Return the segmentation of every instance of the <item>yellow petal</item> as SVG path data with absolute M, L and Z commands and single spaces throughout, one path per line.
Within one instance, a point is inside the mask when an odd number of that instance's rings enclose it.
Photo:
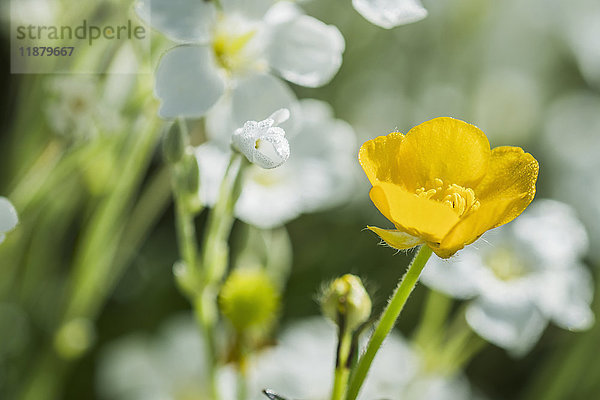
M 498 222 L 503 220 L 511 211 L 520 199 L 504 199 L 483 203 L 478 209 L 462 219 L 454 226 L 442 241 L 439 246 L 431 245 L 434 252 L 441 258 L 448 258 L 465 246 L 473 242 L 488 230 L 498 226 Z
M 446 117 L 442 117 L 425 122 L 415 127 L 408 132 L 402 142 L 397 156 L 401 161 L 399 171 L 403 185 L 409 191 L 414 191 L 437 178 L 448 184 L 455 184 L 467 187 L 472 187 L 481 180 L 487 171 L 490 155 L 490 147 L 488 139 L 480 129 L 463 121 Z
M 426 199 L 405 191 L 399 186 L 389 183 L 379 183 L 371 189 L 370 196 L 374 204 L 386 218 L 393 222 L 397 229 L 430 242 L 439 243 L 459 220 L 458 215 L 449 207 L 439 202 Z
M 489 168 L 485 177 L 474 189 L 478 199 L 482 203 L 504 199 L 518 199 L 497 223 L 494 227 L 510 222 L 524 211 L 534 198 L 536 190 L 535 186 L 539 169 L 538 163 L 532 155 L 524 152 L 520 147 L 503 146 L 495 148 L 492 151 Z
M 398 158 L 399 148 L 405 136 L 398 132 L 393 132 L 386 136 L 380 136 L 364 143 L 361 147 L 359 153 L 359 162 L 372 185 L 375 185 L 378 181 L 383 182 L 394 182 L 399 177 L 402 166 L 401 160 Z
M 419 238 L 398 230 L 389 230 L 371 226 L 367 228 L 375 233 L 384 241 L 391 247 L 398 249 L 409 249 L 414 247 L 423 243 L 423 240 Z

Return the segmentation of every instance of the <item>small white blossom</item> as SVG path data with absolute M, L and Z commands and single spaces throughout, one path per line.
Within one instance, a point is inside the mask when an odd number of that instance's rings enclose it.
M 243 81 L 263 81 L 275 73 L 289 81 L 302 86 L 317 87 L 326 84 L 337 72 L 341 65 L 345 42 L 339 30 L 303 13 L 299 7 L 288 1 L 252 0 L 221 0 L 222 9 L 217 9 L 214 1 L 182 0 L 138 0 L 135 9 L 141 18 L 180 45 L 169 50 L 163 55 L 157 68 L 155 92 L 161 101 L 159 115 L 164 118 L 204 116 L 221 98 L 234 94 Z M 242 108 L 252 108 L 259 101 L 253 96 L 244 96 Z M 270 95 L 265 91 L 275 86 L 269 83 L 260 90 L 261 95 Z
M 426 285 L 457 298 L 473 299 L 468 306 L 466 315 L 467 321 L 473 330 L 489 341 L 508 350 L 515 355 L 525 354 L 537 341 L 550 320 L 563 328 L 571 330 L 585 330 L 593 324 L 594 317 L 590 307 L 593 291 L 592 277 L 581 261 L 588 248 L 588 238 L 585 230 L 573 211 L 568 205 L 552 200 L 537 200 L 518 218 L 509 224 L 488 232 L 477 242 L 447 261 L 436 258 L 432 259 L 424 270 L 421 279 Z
M 325 209 L 339 204 L 349 197 L 355 182 L 356 162 L 356 140 L 353 130 L 347 123 L 333 118 L 333 113 L 329 105 L 321 101 L 305 99 L 299 102 L 299 110 L 302 117 L 299 128 L 294 135 L 287 135 L 291 152 L 288 160 L 278 168 L 267 170 L 253 165 L 246 169 L 241 193 L 235 208 L 235 215 L 244 222 L 263 228 L 270 228 L 280 226 L 304 213 Z M 200 196 L 204 204 L 211 206 L 216 202 L 220 184 L 226 169 L 230 149 L 217 141 L 211 141 L 196 148 L 201 178 Z M 277 159 L 277 153 L 273 152 L 272 156 Z
M 351 0 L 356 11 L 360 13 L 365 19 L 374 24 L 387 29 L 393 28 L 397 26 L 419 21 L 426 17 L 428 13 L 419 0 Z
M 285 109 L 280 109 L 265 120 L 259 122 L 255 121 L 247 121 L 242 128 L 238 128 L 234 133 L 232 139 L 232 146 L 246 156 L 249 161 L 265 169 L 271 169 L 280 166 L 289 158 L 290 152 L 289 142 L 285 137 L 285 131 L 277 125 L 285 121 L 289 118 L 289 110 Z
M 14 229 L 18 223 L 18 218 L 17 213 L 13 205 L 4 197 L 0 197 L 0 244 L 4 241 L 6 233 Z

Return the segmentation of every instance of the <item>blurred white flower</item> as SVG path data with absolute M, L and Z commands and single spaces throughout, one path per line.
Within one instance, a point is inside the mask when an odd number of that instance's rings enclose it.
M 120 127 L 121 119 L 115 103 L 105 100 L 105 96 L 109 95 L 109 91 L 102 92 L 98 80 L 94 77 L 82 75 L 70 75 L 72 76 L 57 77 L 50 80 L 47 85 L 48 94 L 45 107 L 46 118 L 49 126 L 56 133 L 70 140 L 78 141 L 91 139 L 98 136 L 100 132 L 112 132 Z
M 280 226 L 304 213 L 320 210 L 340 204 L 349 197 L 355 182 L 356 139 L 352 128 L 343 121 L 334 119 L 332 110 L 328 104 L 317 100 L 306 99 L 299 102 L 302 119 L 300 127 L 296 134 L 287 136 L 291 150 L 290 158 L 281 166 L 270 171 L 253 165 L 246 169 L 241 193 L 235 208 L 235 215 L 240 219 L 252 225 L 264 228 Z M 200 195 L 204 204 L 211 206 L 216 202 L 220 183 L 224 175 L 229 155 L 228 148 L 216 142 L 209 142 L 197 148 L 196 153 L 200 169 L 201 179 Z
M 274 113 L 267 119 L 259 122 L 255 121 L 247 121 L 242 128 L 238 128 L 234 133 L 232 137 L 232 144 L 233 148 L 245 155 L 248 160 L 254 164 L 266 169 L 271 169 L 280 166 L 289 158 L 290 152 L 289 142 L 285 137 L 285 131 L 277 125 L 285 121 L 289 118 L 289 110 L 285 109 L 280 109 Z
M 374 24 L 387 29 L 393 28 L 397 26 L 419 21 L 426 17 L 428 13 L 419 0 L 351 0 L 356 11 L 360 13 L 365 19 Z
M 274 97 L 280 95 L 277 79 L 270 75 L 271 70 L 289 81 L 302 86 L 315 87 L 325 84 L 335 75 L 341 64 L 345 43 L 338 29 L 304 14 L 297 6 L 290 2 L 281 1 L 274 3 L 270 0 L 221 0 L 222 10 L 217 9 L 213 1 L 181 0 L 139 0 L 136 4 L 136 11 L 141 18 L 171 39 L 182 44 L 167 51 L 160 60 L 156 73 L 155 91 L 161 102 L 159 113 L 163 118 L 184 117 L 202 117 L 228 91 L 237 91 L 239 86 L 244 84 L 259 88 L 260 95 L 268 97 L 271 89 Z M 256 106 L 258 92 L 254 91 L 248 96 L 238 97 L 242 108 Z M 245 120 L 252 119 L 244 114 Z
M 0 244 L 4 241 L 6 233 L 14 229 L 18 223 L 18 218 L 17 213 L 14 207 L 9 200 L 4 197 L 0 197 Z
M 514 222 L 488 232 L 475 244 L 447 261 L 436 258 L 431 259 L 420 278 L 426 285 L 457 298 L 473 299 L 468 306 L 466 316 L 470 327 L 485 339 L 518 355 L 526 354 L 537 341 L 550 320 L 563 328 L 571 330 L 585 330 L 593 324 L 594 316 L 589 306 L 593 295 L 592 277 L 580 260 L 587 252 L 588 238 L 584 228 L 569 205 L 552 200 L 537 200 Z
M 203 380 L 205 369 L 203 365 L 203 341 L 191 316 L 179 316 L 168 321 L 157 337 L 153 338 L 138 335 L 121 339 L 107 347 L 100 358 L 96 386 L 102 398 L 117 400 L 172 400 L 196 398 L 208 398 Z M 261 389 L 268 388 L 283 394 L 286 398 L 312 400 L 329 398 L 332 383 L 336 344 L 336 327 L 320 317 L 316 317 L 291 324 L 282 332 L 276 345 L 257 353 L 250 360 L 247 392 L 250 400 L 266 400 Z M 447 377 L 425 373 L 421 367 L 420 356 L 398 335 L 392 334 L 387 340 L 374 362 L 371 372 L 359 398 L 369 400 L 384 398 L 403 400 L 459 400 L 471 398 L 469 382 L 462 377 Z M 223 399 L 235 399 L 236 373 L 232 366 L 225 366 L 218 371 L 219 388 Z

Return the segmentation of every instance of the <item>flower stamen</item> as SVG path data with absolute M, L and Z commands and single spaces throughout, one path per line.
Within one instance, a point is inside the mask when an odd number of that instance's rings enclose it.
M 477 210 L 480 206 L 480 202 L 476 198 L 475 192 L 470 188 L 461 186 L 456 184 L 452 184 L 444 186 L 444 182 L 439 178 L 435 178 L 433 182 L 429 182 L 424 186 L 416 190 L 416 195 L 425 199 L 438 201 L 452 208 L 459 216 L 463 217 L 469 212 Z

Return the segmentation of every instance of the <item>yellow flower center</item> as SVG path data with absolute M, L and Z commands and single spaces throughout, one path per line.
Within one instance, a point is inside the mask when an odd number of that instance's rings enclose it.
M 464 216 L 468 213 L 477 210 L 481 204 L 476 198 L 475 193 L 473 189 L 454 184 L 445 185 L 443 181 L 439 178 L 435 178 L 432 182 L 429 182 L 424 186 L 416 190 L 416 195 L 420 197 L 441 202 L 451 208 L 460 216 Z
M 517 257 L 515 253 L 505 248 L 499 248 L 487 257 L 486 258 L 486 264 L 498 279 L 505 281 L 517 279 L 527 274 L 527 268 L 524 262 Z
M 248 70 L 259 70 L 263 69 L 263 63 L 249 44 L 256 37 L 257 30 L 246 26 L 240 21 L 229 20 L 224 17 L 220 17 L 215 29 L 212 45 L 216 60 L 219 65 L 229 73 L 239 73 Z

